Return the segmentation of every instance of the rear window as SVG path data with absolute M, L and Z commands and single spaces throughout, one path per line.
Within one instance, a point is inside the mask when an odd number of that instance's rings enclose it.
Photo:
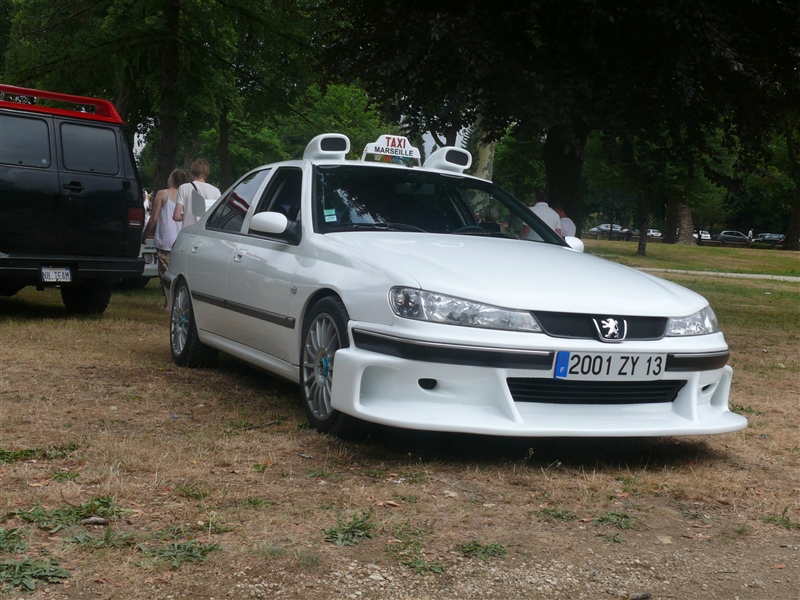
M 51 160 L 50 140 L 48 123 L 42 119 L 13 116 L 13 115 L 0 115 L 0 163 L 32 167 L 46 168 L 50 166 Z
M 98 174 L 115 175 L 119 172 L 119 166 L 116 131 L 110 128 L 69 123 L 61 123 L 61 135 L 64 167 L 68 170 Z

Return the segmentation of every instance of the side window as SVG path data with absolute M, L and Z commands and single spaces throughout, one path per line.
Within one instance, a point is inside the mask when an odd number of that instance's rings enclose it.
M 9 115 L 0 115 L 0 163 L 33 167 L 45 168 L 49 167 L 51 163 L 50 140 L 48 123 L 42 119 L 21 117 Z
M 233 232 L 240 232 L 246 214 L 259 188 L 272 169 L 264 169 L 248 175 L 236 185 L 220 204 L 209 218 L 206 224 L 206 229 Z
M 272 211 L 284 214 L 290 222 L 299 221 L 302 185 L 302 170 L 298 168 L 286 167 L 278 170 L 258 205 L 256 212 Z
M 96 174 L 115 175 L 119 172 L 117 133 L 113 128 L 84 125 L 64 122 L 60 126 L 64 168 L 69 170 Z

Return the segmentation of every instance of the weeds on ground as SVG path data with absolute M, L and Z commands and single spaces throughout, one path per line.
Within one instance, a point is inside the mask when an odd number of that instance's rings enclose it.
M 614 526 L 624 530 L 631 529 L 641 529 L 647 527 L 635 517 L 620 511 L 612 511 L 601 515 L 592 521 L 592 524 L 606 526 Z
M 0 553 L 19 553 L 24 551 L 26 547 L 26 543 L 23 539 L 23 534 L 17 529 L 7 529 L 0 528 Z
M 789 530 L 800 529 L 800 523 L 792 521 L 787 515 L 788 507 L 785 507 L 780 516 L 770 515 L 762 515 L 758 518 L 765 523 L 774 524 Z
M 203 544 L 192 540 L 184 542 L 173 542 L 164 547 L 158 548 L 148 548 L 141 545 L 137 547 L 149 558 L 152 563 L 170 562 L 171 567 L 178 569 L 185 562 L 199 563 L 205 561 L 207 555 L 212 552 L 220 549 L 220 545 L 216 543 Z
M 621 538 L 619 534 L 598 534 L 595 536 L 606 540 L 612 543 L 625 543 L 625 540 Z
M 112 529 L 108 528 L 102 538 L 95 537 L 85 531 L 80 531 L 73 536 L 65 539 L 66 543 L 74 544 L 84 548 L 94 550 L 104 548 L 112 548 L 117 549 L 136 545 L 136 541 L 132 534 L 124 533 L 115 533 Z
M 80 476 L 78 472 L 70 471 L 64 472 L 58 472 L 54 474 L 51 478 L 51 480 L 56 481 L 71 481 L 76 479 Z
M 0 463 L 5 462 L 13 462 L 21 460 L 40 459 L 54 460 L 57 459 L 67 458 L 77 450 L 77 445 L 73 444 L 68 445 L 50 446 L 46 448 L 37 447 L 15 451 L 7 451 L 0 447 Z
M 423 554 L 423 541 L 432 531 L 426 524 L 416 528 L 408 522 L 404 522 L 393 531 L 393 538 L 387 547 L 387 552 L 402 564 L 409 567 L 415 572 L 419 574 L 433 573 L 440 574 L 444 572 L 444 566 L 437 561 L 428 561 Z
M 203 500 L 211 494 L 202 487 L 190 483 L 186 483 L 179 486 L 177 490 L 179 494 L 189 499 L 196 500 Z
M 750 406 L 745 406 L 735 403 L 731 403 L 730 408 L 733 412 L 744 414 L 748 414 L 756 416 L 761 416 L 765 414 L 764 411 L 762 411 L 755 409 Z
M 312 550 L 304 550 L 296 552 L 296 557 L 302 569 L 306 571 L 318 571 L 321 565 L 321 557 L 319 553 Z
M 256 547 L 256 552 L 260 555 L 267 559 L 272 559 L 281 557 L 286 554 L 286 549 L 282 547 L 274 545 L 268 542 L 264 542 Z
M 364 513 L 354 513 L 349 522 L 345 522 L 342 518 L 341 514 L 337 515 L 337 526 L 324 529 L 325 541 L 341 546 L 357 544 L 365 538 L 373 538 L 373 530 L 377 527 L 376 523 L 370 520 L 373 513 L 372 508 Z
M 55 533 L 67 526 L 76 525 L 83 519 L 94 516 L 108 518 L 112 518 L 123 512 L 115 506 L 111 497 L 98 497 L 80 505 L 57 508 L 48 512 L 37 501 L 29 511 L 15 510 L 11 514 L 18 517 L 24 521 L 35 524 L 39 527 L 46 530 L 50 533 Z
M 14 561 L 0 562 L 0 592 L 5 592 L 15 588 L 20 588 L 26 591 L 32 591 L 36 589 L 37 582 L 59 583 L 70 577 L 70 572 L 58 566 L 57 562 L 31 561 L 27 557 L 20 561 Z
M 249 497 L 236 503 L 236 506 L 243 508 L 261 508 L 263 507 L 268 508 L 274 506 L 275 502 L 263 498 L 257 497 Z
M 507 549 L 502 544 L 491 542 L 484 545 L 475 540 L 460 545 L 455 548 L 466 557 L 474 557 L 487 562 L 488 558 L 496 557 L 505 557 L 507 553 Z
M 545 508 L 540 510 L 537 514 L 541 517 L 558 522 L 568 522 L 577 518 L 577 514 L 573 512 L 554 508 Z

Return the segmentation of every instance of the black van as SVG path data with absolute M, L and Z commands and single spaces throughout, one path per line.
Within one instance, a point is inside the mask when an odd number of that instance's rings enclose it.
M 66 310 L 75 313 L 102 313 L 108 305 L 114 280 L 141 277 L 145 261 L 139 258 L 141 233 L 144 221 L 143 197 L 124 123 L 112 103 L 104 100 L 22 88 L 0 84 L 0 295 L 11 296 L 26 286 L 47 287 L 59 286 Z M 48 101 L 48 105 L 34 104 L 35 99 Z

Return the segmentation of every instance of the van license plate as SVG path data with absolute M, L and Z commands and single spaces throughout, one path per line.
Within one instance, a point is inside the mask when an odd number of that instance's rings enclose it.
M 41 270 L 42 281 L 46 283 L 51 283 L 72 282 L 70 267 L 52 268 L 54 267 L 42 267 Z

